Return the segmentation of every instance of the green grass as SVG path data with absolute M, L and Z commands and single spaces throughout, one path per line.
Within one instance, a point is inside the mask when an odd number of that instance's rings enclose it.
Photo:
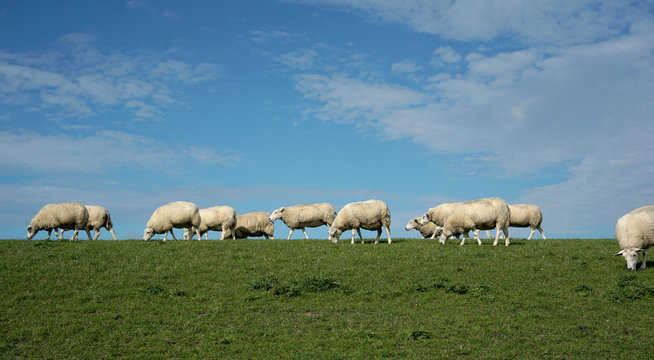
M 513 240 L 511 247 L 469 244 L 459 248 L 457 240 L 442 246 L 430 240 L 397 240 L 392 244 L 349 244 L 349 242 L 264 240 L 148 242 L 138 241 L 0 241 L 0 357 L 9 359 L 36 358 L 265 358 L 320 359 L 372 358 L 555 359 L 611 359 L 642 358 L 654 353 L 654 263 L 646 271 L 628 272 L 623 259 L 611 256 L 618 250 L 615 240 Z

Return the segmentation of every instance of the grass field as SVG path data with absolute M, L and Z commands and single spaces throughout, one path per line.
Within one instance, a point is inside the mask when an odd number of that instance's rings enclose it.
M 511 247 L 469 244 L 459 248 L 457 240 L 442 246 L 432 240 L 398 239 L 392 245 L 335 243 L 323 240 L 151 241 L 0 241 L 0 357 L 9 359 L 36 358 L 265 358 L 320 359 L 373 358 L 566 359 L 640 359 L 654 356 L 654 263 L 645 271 L 627 272 L 623 258 L 611 256 L 618 250 L 615 240 L 513 240 Z

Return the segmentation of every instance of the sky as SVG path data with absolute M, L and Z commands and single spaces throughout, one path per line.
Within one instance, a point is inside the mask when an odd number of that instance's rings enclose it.
M 153 209 L 170 201 L 191 200 L 201 208 L 229 204 L 240 214 L 303 203 L 329 202 L 338 210 L 348 203 L 374 198 L 386 201 L 392 213 L 392 237 L 420 237 L 416 231 L 405 232 L 406 222 L 440 203 L 499 196 L 509 202 L 538 204 L 543 213 L 543 229 L 549 238 L 612 238 L 616 219 L 635 208 L 654 203 L 654 1 L 599 0 L 466 0 L 456 1 L 410 0 L 159 1 L 0 1 L 0 238 L 25 238 L 25 228 L 35 213 L 46 203 L 71 201 L 104 206 L 110 211 L 118 238 L 140 238 Z M 327 239 L 327 227 L 306 229 L 311 237 Z M 289 229 L 279 220 L 275 225 L 275 237 L 286 238 Z M 527 237 L 528 230 L 511 228 L 511 237 Z M 112 238 L 103 229 L 101 239 Z M 292 238 L 304 238 L 300 230 Z

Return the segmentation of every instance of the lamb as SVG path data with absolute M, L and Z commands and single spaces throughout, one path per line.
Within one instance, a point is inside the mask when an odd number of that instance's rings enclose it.
M 269 214 L 265 212 L 254 212 L 240 215 L 237 216 L 236 226 L 233 232 L 227 229 L 225 236 L 229 236 L 241 239 L 246 239 L 249 237 L 255 237 L 264 236 L 266 240 L 270 238 L 274 240 L 274 223 L 269 220 Z
M 195 231 L 198 236 L 198 240 L 201 240 L 199 229 L 201 223 L 201 219 L 198 207 L 193 202 L 177 201 L 163 205 L 156 209 L 147 223 L 144 232 L 143 239 L 146 241 L 150 239 L 156 234 L 164 234 L 164 241 L 166 241 L 168 232 L 177 240 L 173 232 L 173 228 L 186 228 L 190 231 L 195 226 Z M 190 239 L 186 237 L 184 239 Z
M 352 239 L 351 244 L 354 244 L 354 234 L 356 230 L 361 240 L 362 245 L 364 242 L 360 231 L 360 227 L 367 230 L 377 230 L 377 236 L 375 244 L 379 241 L 382 231 L 382 227 L 385 227 L 388 237 L 388 245 L 392 242 L 390 231 L 391 217 L 389 209 L 385 202 L 378 200 L 367 200 L 369 201 L 353 202 L 345 205 L 337 215 L 329 229 L 329 239 L 336 244 L 344 230 L 352 229 Z
M 445 221 L 442 232 L 440 236 L 440 243 L 444 244 L 447 238 L 454 234 L 463 234 L 464 236 L 460 246 L 464 245 L 465 241 L 468 236 L 468 232 L 472 230 L 479 245 L 483 245 L 478 234 L 480 230 L 489 230 L 493 228 L 497 230 L 496 236 L 493 245 L 497 245 L 501 229 L 505 236 L 505 245 L 509 246 L 510 242 L 509 237 L 508 230 L 510 215 L 510 211 L 508 206 L 504 200 L 499 198 L 488 198 L 465 202 L 455 208 L 451 215 Z
M 638 260 L 640 251 L 643 254 L 642 259 L 641 269 L 646 269 L 646 259 L 648 248 L 654 245 L 654 206 L 650 205 L 635 209 L 618 219 L 615 230 L 615 237 L 621 249 L 615 256 L 622 255 L 626 261 L 628 269 L 632 271 L 636 270 Z
M 444 203 L 437 206 L 431 208 L 424 214 L 419 223 L 420 225 L 424 226 L 430 223 L 437 225 L 436 229 L 431 236 L 431 239 L 433 239 L 441 234 L 443 225 L 444 225 L 446 219 L 451 215 L 454 210 L 462 204 L 461 202 L 457 202 L 453 203 Z
M 89 215 L 87 225 L 88 230 L 94 229 L 95 233 L 93 240 L 97 240 L 99 236 L 101 227 L 104 227 L 110 232 L 114 240 L 117 240 L 117 237 L 113 229 L 113 224 L 109 213 L 104 207 L 96 205 L 85 205 Z M 61 228 L 61 237 L 63 237 L 63 232 L 66 230 L 70 230 L 73 228 Z M 55 229 L 55 234 L 57 234 L 57 229 Z
M 434 223 L 430 222 L 424 225 L 420 225 L 421 217 L 417 217 L 409 221 L 405 227 L 405 230 L 408 231 L 415 229 L 419 231 L 422 235 L 422 239 L 424 239 L 428 236 L 433 237 L 438 230 L 442 229 Z
M 286 207 L 282 207 L 273 211 L 268 219 L 272 222 L 281 219 L 290 229 L 287 240 L 290 240 L 291 236 L 295 229 L 301 229 L 308 241 L 309 239 L 305 229 L 307 227 L 318 227 L 324 225 L 331 226 L 336 216 L 336 213 L 332 205 L 328 203 L 315 203 L 313 204 L 305 204 Z
M 42 207 L 39 211 L 33 218 L 27 228 L 27 239 L 30 240 L 41 230 L 48 230 L 48 241 L 53 229 L 62 228 L 67 228 L 74 229 L 74 233 L 70 240 L 76 239 L 79 230 L 85 230 L 90 241 L 91 236 L 87 226 L 89 215 L 87 209 L 81 204 L 77 202 L 68 202 L 66 203 L 58 203 L 48 204 Z M 60 240 L 63 237 L 58 236 Z
M 199 210 L 201 219 L 201 223 L 198 230 L 201 236 L 203 233 L 208 241 L 208 230 L 217 231 L 221 231 L 221 236 L 220 240 L 224 240 L 226 232 L 229 230 L 234 239 L 234 229 L 237 222 L 237 218 L 235 210 L 228 206 L 217 206 Z M 192 238 L 193 232 L 195 232 L 195 227 L 190 230 L 190 233 L 187 227 L 184 231 L 185 238 Z

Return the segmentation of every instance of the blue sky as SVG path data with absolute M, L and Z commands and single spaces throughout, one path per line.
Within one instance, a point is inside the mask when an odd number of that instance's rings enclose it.
M 134 0 L 130 1 L 4 1 L 0 7 L 0 238 L 23 238 L 31 217 L 46 203 L 68 201 L 103 205 L 111 212 L 119 238 L 140 237 L 153 209 L 172 200 L 189 200 L 201 206 L 230 205 L 239 213 L 273 210 L 283 205 L 327 201 L 338 210 L 348 202 L 377 198 L 387 202 L 392 213 L 392 237 L 418 237 L 402 229 L 409 219 L 442 202 L 499 196 L 511 203 L 532 203 L 541 206 L 547 237 L 612 237 L 616 219 L 634 208 L 654 202 L 654 1 L 423 1 L 419 0 L 175 1 Z M 286 238 L 289 228 L 277 221 L 275 236 Z M 310 236 L 326 238 L 327 228 L 309 230 Z M 527 231 L 514 229 L 511 236 L 526 236 Z

